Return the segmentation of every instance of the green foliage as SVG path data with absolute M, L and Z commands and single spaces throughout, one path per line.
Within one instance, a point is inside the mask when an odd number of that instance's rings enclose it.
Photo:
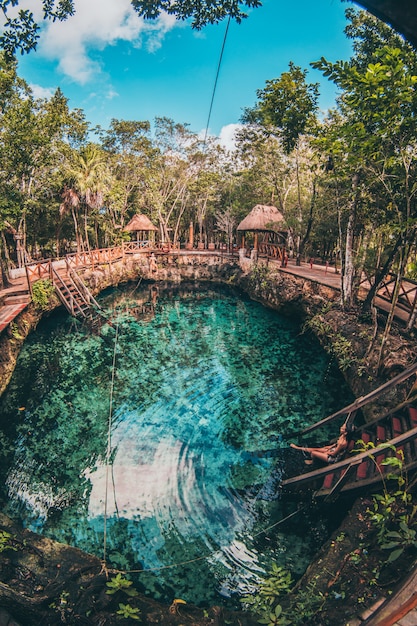
M 191 2 L 177 2 L 173 3 L 169 0 L 131 0 L 131 4 L 138 15 L 143 16 L 148 19 L 155 19 L 164 11 L 175 16 L 182 21 L 192 17 L 192 27 L 198 30 L 207 24 L 216 23 L 229 16 L 239 23 L 248 15 L 241 10 L 241 5 L 255 8 L 261 6 L 261 0 L 230 0 L 226 3 L 219 0 L 202 0 Z M 24 54 L 36 49 L 41 28 L 35 20 L 31 8 L 24 8 L 24 0 L 3 0 L 0 4 L 4 17 L 5 27 L 0 38 L 0 46 L 11 58 L 15 56 L 17 52 Z M 74 0 L 62 0 L 55 2 L 48 0 L 42 0 L 43 19 L 64 21 L 75 13 Z M 12 15 L 8 14 L 9 5 L 20 9 Z
M 368 514 L 377 531 L 377 541 L 381 548 L 390 551 L 387 563 L 391 563 L 398 559 L 407 549 L 417 549 L 417 505 L 413 503 L 412 497 L 408 490 L 408 478 L 404 466 L 404 456 L 402 450 L 396 451 L 395 446 L 387 445 L 378 447 L 390 448 L 397 454 L 385 458 L 381 464 L 394 470 L 386 475 L 386 480 L 394 484 L 394 489 L 388 490 L 384 481 L 384 490 L 382 494 L 374 494 L 373 499 L 373 508 L 368 510 Z
M 327 337 L 333 334 L 333 330 L 330 324 L 325 320 L 323 318 L 321 314 L 317 314 L 306 321 L 303 327 L 303 331 L 311 330 L 317 337 L 322 338 Z
M 281 137 L 285 153 L 289 154 L 296 146 L 298 139 L 307 129 L 312 120 L 317 109 L 318 91 L 318 84 L 306 84 L 306 77 L 307 71 L 290 62 L 288 72 L 283 72 L 279 79 L 267 80 L 265 88 L 257 91 L 258 103 L 253 109 L 247 109 L 242 120 L 251 123 L 255 122 L 277 133 Z
M 138 592 L 131 587 L 133 583 L 119 573 L 106 583 L 107 588 L 106 590 L 106 594 L 113 595 L 119 592 L 123 592 L 130 597 L 134 597 L 138 596 Z M 140 610 L 128 604 L 119 603 L 119 610 L 116 612 L 120 619 L 132 619 L 140 621 Z
M 5 552 L 3 551 L 10 550 L 17 551 L 17 547 L 14 545 L 13 541 L 15 541 L 15 537 L 6 531 L 0 531 L 0 553 Z
M 270 283 L 271 276 L 271 272 L 269 268 L 265 265 L 261 264 L 255 264 L 250 273 L 249 278 L 249 282 L 251 287 L 255 289 L 258 288 L 262 289 L 266 289 Z
M 50 604 L 49 603 L 49 607 L 55 610 L 59 613 L 61 622 L 64 623 L 69 623 L 68 619 L 72 618 L 73 610 L 70 604 L 70 593 L 64 590 L 61 593 L 58 599 L 57 599 Z
M 50 300 L 51 295 L 54 293 L 55 289 L 50 279 L 42 279 L 35 282 L 32 287 L 32 300 L 35 305 L 39 310 L 43 311 L 47 310 Z
M 130 597 L 134 597 L 138 595 L 138 592 L 134 589 L 131 588 L 133 582 L 123 577 L 122 574 L 119 573 L 109 581 L 106 584 L 107 587 L 106 594 L 111 595 L 117 593 L 118 591 L 122 591 Z
M 10 328 L 12 335 L 14 339 L 22 340 L 25 338 L 24 337 L 20 332 L 18 327 L 16 323 L 13 322 L 10 324 Z
M 356 363 L 356 359 L 352 345 L 352 343 L 339 333 L 338 333 L 333 340 L 331 346 L 331 350 L 336 359 L 338 364 L 341 371 L 345 371 Z
M 315 583 L 310 583 L 305 591 L 297 593 L 296 598 L 292 606 L 290 615 L 277 601 L 281 596 L 290 592 L 293 584 L 290 573 L 274 563 L 268 577 L 261 582 L 256 592 L 242 598 L 242 603 L 258 616 L 258 623 L 270 626 L 294 626 L 311 623 L 314 617 L 321 609 L 326 599 L 325 595 L 316 589 Z
M 326 601 L 326 595 L 317 589 L 317 585 L 315 580 L 307 585 L 306 589 L 298 592 L 296 598 L 295 606 L 292 610 L 291 615 L 291 625 L 294 626 L 303 625 L 313 623 L 313 619 L 321 610 Z
M 388 531 L 385 536 L 386 543 L 381 544 L 381 549 L 386 549 L 391 551 L 387 562 L 389 563 L 394 561 L 402 555 L 405 549 L 412 547 L 413 548 L 417 548 L 417 531 L 409 526 L 409 520 L 401 520 L 397 531 Z
M 361 371 L 358 365 L 358 360 L 356 356 L 351 342 L 339 332 L 335 331 L 329 323 L 324 319 L 320 313 L 307 320 L 303 327 L 303 331 L 311 330 L 316 336 L 325 340 L 325 348 L 336 360 L 341 371 L 346 371 L 349 367 L 358 366 L 358 376 Z
M 283 594 L 287 593 L 291 590 L 292 584 L 291 574 L 275 563 L 273 563 L 268 577 L 262 580 L 256 592 L 242 598 L 242 603 L 250 608 L 251 611 L 257 614 L 269 615 L 272 609 L 274 611 L 277 603 L 277 599 Z M 272 622 L 275 623 L 282 623 L 280 622 Z
M 116 612 L 120 619 L 131 619 L 141 621 L 140 613 L 140 609 L 133 607 L 129 604 L 119 603 L 119 610 Z
M 265 624 L 269 626 L 276 626 L 280 625 L 285 626 L 292 624 L 288 620 L 283 613 L 282 607 L 278 603 L 273 610 L 266 613 L 264 617 L 258 619 L 258 624 Z

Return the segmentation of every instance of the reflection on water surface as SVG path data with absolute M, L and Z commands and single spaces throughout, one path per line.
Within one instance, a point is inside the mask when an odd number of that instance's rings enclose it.
M 248 590 L 272 560 L 300 575 L 327 532 L 323 521 L 309 520 L 305 512 L 271 531 L 263 531 L 295 509 L 279 502 L 279 483 L 288 450 L 281 435 L 298 430 L 342 406 L 342 382 L 315 341 L 301 333 L 297 323 L 225 289 L 163 291 L 155 287 L 131 288 L 106 294 L 101 300 L 111 320 L 96 335 L 62 314 L 42 322 L 23 348 L 11 386 L 1 401 L 5 424 L 20 422 L 14 441 L 14 459 L 7 469 L 8 511 L 34 530 L 101 556 L 117 568 L 153 570 L 138 575 L 135 582 L 156 597 L 171 601 L 174 596 L 196 603 L 218 603 Z M 106 464 L 108 426 L 111 413 L 111 465 Z

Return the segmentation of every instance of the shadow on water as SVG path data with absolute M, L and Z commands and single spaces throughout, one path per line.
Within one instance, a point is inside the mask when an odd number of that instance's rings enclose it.
M 300 332 L 297 322 L 278 315 L 234 291 L 205 285 L 194 287 L 133 286 L 104 292 L 100 301 L 109 321 L 95 333 L 60 312 L 43 321 L 26 342 L 9 388 L 0 401 L 5 452 L 1 467 L 7 511 L 33 530 L 106 558 L 113 567 L 137 572 L 136 584 L 156 598 L 171 601 L 174 596 L 199 604 L 224 602 L 235 605 L 240 594 L 249 592 L 274 561 L 299 577 L 338 520 L 307 504 L 297 513 L 297 504 L 280 501 L 279 487 L 283 472 L 301 460 L 289 450 L 285 437 L 337 410 L 351 399 L 340 375 L 313 338 Z M 110 414 L 111 418 L 110 465 L 106 461 Z

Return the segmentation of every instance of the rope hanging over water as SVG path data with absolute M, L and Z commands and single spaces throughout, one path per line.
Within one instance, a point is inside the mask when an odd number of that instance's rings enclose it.
M 124 574 L 141 573 L 155 571 L 160 571 L 177 567 L 201 561 L 211 557 L 216 554 L 217 551 L 208 553 L 208 554 L 192 559 L 175 563 L 173 564 L 151 568 L 142 569 L 126 570 L 113 570 L 116 572 Z M 307 504 L 300 506 L 296 511 L 294 511 L 284 518 L 265 528 L 252 536 L 256 537 L 259 536 L 287 521 L 299 513 L 307 507 Z
M 210 104 L 208 117 L 205 131 L 204 140 L 204 144 L 206 143 L 209 127 L 213 106 L 219 75 L 222 62 L 223 56 L 230 24 L 231 19 L 229 15 L 227 23 L 222 45 L 221 51 L 218 63 L 216 75 Z
M 114 385 L 116 366 L 116 358 L 119 327 L 119 323 L 117 322 L 116 327 L 116 331 L 114 344 L 110 390 L 108 423 L 107 438 L 106 463 L 105 490 L 104 513 L 103 540 L 103 562 L 106 563 L 107 537 L 107 521 L 108 499 L 108 489 L 110 466 L 112 465 L 110 461 L 111 453 L 111 433 L 112 423 L 113 403 Z M 117 510 L 117 503 L 116 508 Z

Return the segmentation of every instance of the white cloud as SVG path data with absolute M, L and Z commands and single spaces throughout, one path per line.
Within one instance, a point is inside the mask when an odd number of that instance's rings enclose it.
M 111 89 L 106 93 L 105 97 L 107 100 L 111 100 L 114 98 L 119 96 L 118 92 L 112 89 Z
M 237 131 L 238 131 L 242 128 L 241 124 L 233 123 L 222 127 L 222 128 L 219 134 L 219 143 L 225 148 L 230 151 L 236 150 L 236 140 L 235 136 Z
M 35 84 L 30 84 L 29 86 L 32 91 L 33 95 L 35 99 L 50 99 L 54 94 L 56 90 L 55 88 L 48 88 Z
M 100 63 L 90 57 L 90 51 L 95 50 L 103 50 L 106 46 L 113 45 L 120 41 L 130 42 L 136 47 L 141 47 L 145 41 L 147 49 L 151 52 L 160 47 L 166 33 L 173 28 L 176 23 L 174 16 L 163 15 L 156 21 L 146 21 L 138 16 L 131 6 L 130 0 L 75 0 L 75 14 L 63 22 L 44 22 L 40 18 L 39 23 L 43 23 L 43 30 L 38 47 L 38 53 L 48 59 L 58 61 L 59 70 L 64 74 L 79 84 L 86 84 L 95 75 L 101 72 Z M 39 7 L 34 1 L 29 0 L 28 4 L 33 2 L 33 11 L 36 19 Z

